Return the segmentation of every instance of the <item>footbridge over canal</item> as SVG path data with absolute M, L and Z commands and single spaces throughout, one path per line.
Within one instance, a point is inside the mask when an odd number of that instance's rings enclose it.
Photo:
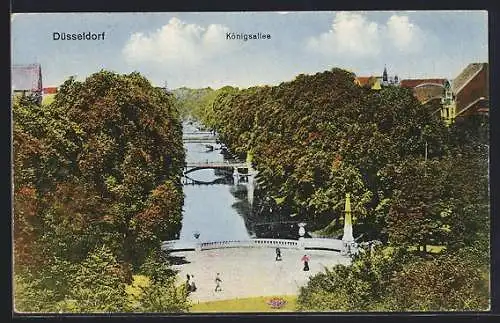
M 248 163 L 235 160 L 224 160 L 226 161 L 212 162 L 190 162 L 186 163 L 184 173 L 185 175 L 198 170 L 205 169 L 229 169 L 233 170 L 244 169 L 248 169 L 251 167 Z
M 237 240 L 215 241 L 208 241 L 204 242 L 176 240 L 164 241 L 161 246 L 162 250 L 173 252 L 180 251 L 200 251 L 216 249 L 237 248 L 276 248 L 285 249 L 308 250 L 322 250 L 328 252 L 332 252 L 345 253 L 346 247 L 343 241 L 339 239 L 319 238 L 302 238 L 298 240 L 286 239 L 257 239 Z

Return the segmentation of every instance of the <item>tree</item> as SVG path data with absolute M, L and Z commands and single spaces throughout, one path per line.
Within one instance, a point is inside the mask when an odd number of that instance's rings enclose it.
M 174 237 L 180 229 L 183 199 L 180 180 L 184 161 L 181 126 L 178 114 L 168 94 L 154 87 L 138 73 L 121 75 L 101 70 L 80 83 L 71 78 L 64 83 L 50 104 L 39 106 L 26 99 L 15 101 L 13 107 L 14 133 L 14 233 L 16 281 L 19 285 L 19 305 L 24 310 L 53 310 L 58 307 L 73 311 L 107 311 L 125 309 L 117 300 L 123 295 L 123 285 L 131 280 L 131 270 L 137 270 L 151 249 L 159 249 L 159 239 Z M 97 305 L 83 300 L 94 294 L 105 304 Z M 27 300 L 25 290 L 33 288 L 34 301 Z M 47 306 L 40 305 L 38 296 L 47 294 Z M 108 275 L 99 280 L 97 273 Z M 98 285 L 94 286 L 88 279 L 94 279 Z
M 167 264 L 166 258 L 159 252 L 151 252 L 142 266 L 140 272 L 150 278 L 150 284 L 146 287 L 142 288 L 143 290 L 139 297 L 137 298 L 138 304 L 136 309 L 145 312 L 160 312 L 164 313 L 175 312 L 184 312 L 188 311 L 190 304 L 187 298 L 187 293 L 184 284 L 176 286 L 176 272 L 171 269 Z
M 63 311 L 91 313 L 104 312 L 124 312 L 126 301 L 125 284 L 128 278 L 124 269 L 118 262 L 116 258 L 109 249 L 104 246 L 91 252 L 84 261 L 75 266 L 74 272 L 70 279 L 71 284 L 63 301 L 58 303 L 59 310 Z
M 135 239 L 134 247 L 134 253 L 138 258 L 143 259 L 150 250 L 154 250 L 160 245 L 162 241 L 174 239 L 180 230 L 181 226 L 182 213 L 178 206 L 182 204 L 182 189 L 176 185 L 171 181 L 167 181 L 165 184 L 158 186 L 151 194 L 143 211 L 135 217 L 131 225 Z
M 448 217 L 449 205 L 449 191 L 448 184 L 444 181 L 446 173 L 443 169 L 443 163 L 436 160 L 426 162 L 418 160 L 405 162 L 399 166 L 392 169 L 392 178 L 395 188 L 387 221 L 389 238 L 389 242 L 394 245 L 415 246 L 423 247 L 423 251 L 426 251 L 426 245 L 433 244 L 443 244 L 449 227 Z
M 389 289 L 390 300 L 389 305 L 392 310 L 401 311 L 454 311 L 487 310 L 489 306 L 489 287 L 488 280 L 477 265 L 462 253 L 454 255 L 443 255 L 429 261 L 420 260 L 406 266 L 400 271 L 396 273 Z
M 297 301 L 299 311 L 364 311 L 383 310 L 387 308 L 385 303 L 388 296 L 388 289 L 391 283 L 393 274 L 397 272 L 413 259 L 402 249 L 378 249 L 373 253 L 363 253 L 353 260 L 352 265 L 337 265 L 311 277 L 306 286 L 301 288 Z
M 266 192 L 256 195 L 283 201 L 279 212 L 294 216 L 298 220 L 308 222 L 310 228 L 318 229 L 325 225 L 340 227 L 341 209 L 346 190 L 351 190 L 358 220 L 357 225 L 365 234 L 366 239 L 385 239 L 384 227 L 389 205 L 388 200 L 392 193 L 379 174 L 387 164 L 397 164 L 406 159 L 412 159 L 422 156 L 427 141 L 429 158 L 437 158 L 445 153 L 445 143 L 442 137 L 447 128 L 429 107 L 422 106 L 407 89 L 391 87 L 376 91 L 359 87 L 354 81 L 355 75 L 339 68 L 314 75 L 299 75 L 292 81 L 273 86 L 254 87 L 242 90 L 228 89 L 218 95 L 213 103 L 213 113 L 216 117 L 216 128 L 225 144 L 243 158 L 248 152 L 252 152 L 252 162 L 259 173 L 259 190 Z

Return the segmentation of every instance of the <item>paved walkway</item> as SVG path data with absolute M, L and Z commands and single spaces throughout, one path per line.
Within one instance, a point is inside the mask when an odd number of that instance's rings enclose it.
M 199 290 L 191 294 L 190 298 L 195 303 L 209 301 L 260 296 L 285 295 L 297 295 L 300 286 L 304 286 L 307 282 L 309 277 L 323 270 L 325 266 L 330 267 L 340 263 L 348 264 L 349 260 L 335 252 L 327 251 L 282 249 L 282 261 L 275 261 L 275 248 L 230 248 L 226 249 L 217 249 L 198 252 L 191 251 L 171 253 L 177 257 L 184 256 L 189 263 L 172 266 L 180 271 L 178 275 L 179 282 L 186 280 L 186 274 L 194 275 L 194 280 Z M 306 253 L 310 258 L 310 271 L 306 272 L 302 270 L 303 265 L 300 258 Z M 222 291 L 215 293 L 215 276 L 218 271 L 222 280 Z

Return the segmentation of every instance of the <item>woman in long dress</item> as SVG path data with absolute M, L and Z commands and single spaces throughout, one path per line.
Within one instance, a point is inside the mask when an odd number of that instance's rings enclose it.
M 304 264 L 303 271 L 309 271 L 309 264 L 308 266 L 309 261 L 309 257 L 306 255 L 304 255 L 301 260 L 305 263 Z
M 191 275 L 190 290 L 191 292 L 195 292 L 197 289 L 197 287 L 194 280 L 194 275 Z

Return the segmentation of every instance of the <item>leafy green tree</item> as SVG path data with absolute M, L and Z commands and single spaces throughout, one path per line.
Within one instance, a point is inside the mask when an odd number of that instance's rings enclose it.
M 141 268 L 140 272 L 148 277 L 151 283 L 147 287 L 143 288 L 143 291 L 138 300 L 138 305 L 135 310 L 147 312 L 160 312 L 164 313 L 175 312 L 187 312 L 190 306 L 190 302 L 187 298 L 186 288 L 184 284 L 176 285 L 176 272 L 169 267 L 165 258 L 160 252 L 152 252 L 146 259 Z
M 135 246 L 134 253 L 140 258 L 144 258 L 149 251 L 157 249 L 161 241 L 174 239 L 181 229 L 181 223 L 182 215 L 177 206 L 182 205 L 182 189 L 171 181 L 168 181 L 154 189 L 149 198 L 143 211 L 136 216 L 131 224 L 136 243 L 132 244 Z
M 435 160 L 426 162 L 419 160 L 406 162 L 392 170 L 395 189 L 392 202 L 387 221 L 389 237 L 389 242 L 394 245 L 415 246 L 421 246 L 424 252 L 427 244 L 444 244 L 447 231 L 449 231 L 448 215 L 449 207 L 447 200 L 449 192 L 442 168 L 443 164 Z
M 408 246 L 412 245 L 422 246 L 424 251 L 427 244 L 433 244 L 444 245 L 449 248 L 456 249 L 471 245 L 478 241 L 483 241 L 483 245 L 487 246 L 489 237 L 489 205 L 487 159 L 483 155 L 462 153 L 462 154 L 445 156 L 439 159 L 433 159 L 426 162 L 420 160 L 404 162 L 397 166 L 392 165 L 384 170 L 393 192 L 390 203 L 391 207 L 388 215 L 387 226 L 390 243 Z
M 54 275 L 53 272 L 65 273 L 57 269 L 61 268 L 53 262 L 52 266 L 44 268 L 43 273 L 33 273 L 28 270 L 16 270 L 13 275 L 13 311 L 20 313 L 55 312 L 57 307 L 57 302 L 64 298 L 64 293 L 60 290 L 69 288 L 64 277 L 60 275 Z M 70 267 L 70 263 L 64 263 L 66 272 Z M 55 286 L 55 282 L 58 282 L 58 286 Z M 54 280 L 54 276 L 57 276 L 56 280 Z
M 385 302 L 393 274 L 402 268 L 406 264 L 412 261 L 412 257 L 402 249 L 395 249 L 391 251 L 387 249 L 379 249 L 372 254 L 368 253 L 360 254 L 349 266 L 337 265 L 311 277 L 307 285 L 301 288 L 297 302 L 299 311 L 364 311 L 383 310 L 387 307 Z
M 252 162 L 258 171 L 259 190 L 266 193 L 256 195 L 282 201 L 279 210 L 308 223 L 311 230 L 327 225 L 337 231 L 341 229 L 342 205 L 346 190 L 352 189 L 351 194 L 355 203 L 356 229 L 365 233 L 365 238 L 385 239 L 384 227 L 389 205 L 388 200 L 392 193 L 379 176 L 379 171 L 389 164 L 423 156 L 426 141 L 429 158 L 437 158 L 445 153 L 445 141 L 442 136 L 447 129 L 429 107 L 422 106 L 407 89 L 391 87 L 376 91 L 357 86 L 352 73 L 337 68 L 313 75 L 298 75 L 292 82 L 285 82 L 273 87 L 265 86 L 239 90 L 230 88 L 222 91 L 213 102 L 211 114 L 215 116 L 215 127 L 223 141 L 242 158 L 251 150 Z
M 69 279 L 71 283 L 64 300 L 58 303 L 59 310 L 64 312 L 68 311 L 73 312 L 93 313 L 102 312 L 124 312 L 126 301 L 125 284 L 128 278 L 122 267 L 118 262 L 116 258 L 108 248 L 103 247 L 97 249 L 90 253 L 84 261 L 75 266 L 74 272 Z
M 14 260 L 18 290 L 16 301 L 21 311 L 52 311 L 60 309 L 72 311 L 106 311 L 125 310 L 126 306 L 117 300 L 123 296 L 123 285 L 131 280 L 131 272 L 143 263 L 148 251 L 159 248 L 159 240 L 173 238 L 180 229 L 183 199 L 180 179 L 184 162 L 181 124 L 171 96 L 153 86 L 138 73 L 123 75 L 102 71 L 89 76 L 84 82 L 78 82 L 71 78 L 64 83 L 50 104 L 40 106 L 25 98 L 16 99 L 13 106 L 14 186 Z M 96 273 L 106 274 L 99 280 Z M 40 304 L 44 294 L 46 305 Z M 93 279 L 97 285 L 91 285 Z
M 461 254 L 455 255 L 444 255 L 430 261 L 420 260 L 406 266 L 400 271 L 395 274 L 388 293 L 391 297 L 389 303 L 392 309 L 398 311 L 454 311 L 487 310 L 489 306 L 489 286 L 488 281 L 476 263 L 472 262 Z

